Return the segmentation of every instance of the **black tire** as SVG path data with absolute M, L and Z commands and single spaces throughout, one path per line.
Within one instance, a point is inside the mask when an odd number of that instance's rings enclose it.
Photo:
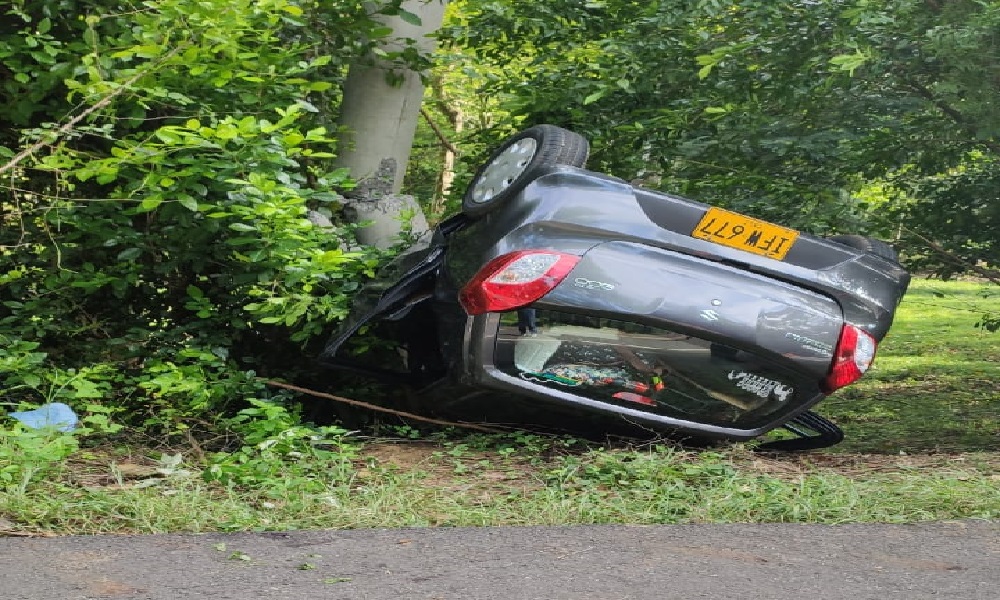
M 889 244 L 881 240 L 876 239 L 859 235 L 836 235 L 828 238 L 831 241 L 865 252 L 870 253 L 885 259 L 898 263 L 898 254 Z
M 556 126 L 542 124 L 522 131 L 506 140 L 477 171 L 463 198 L 462 211 L 465 215 L 475 218 L 487 214 L 519 193 L 543 169 L 554 165 L 585 166 L 589 153 L 589 143 L 585 138 L 573 132 Z M 524 154 L 511 152 L 515 148 Z M 533 143 L 524 143 L 529 139 Z

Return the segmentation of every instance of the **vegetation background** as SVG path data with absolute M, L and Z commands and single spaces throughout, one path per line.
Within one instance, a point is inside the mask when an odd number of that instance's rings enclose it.
M 78 494 L 87 477 L 51 478 L 74 461 L 98 461 L 130 495 L 135 487 L 117 467 L 136 452 L 155 462 L 149 482 L 196 472 L 210 488 L 205 503 L 293 481 L 333 504 L 370 484 L 358 466 L 358 439 L 333 420 L 318 426 L 303 418 L 299 397 L 262 383 L 271 377 L 322 387 L 307 360 L 348 308 L 352 294 L 392 252 L 359 245 L 341 209 L 352 175 L 333 165 L 339 150 L 338 107 L 348 66 L 377 51 L 401 68 L 427 68 L 427 97 L 405 185 L 434 220 L 455 211 L 463 183 L 486 151 L 513 131 L 544 121 L 576 130 L 592 140 L 592 169 L 821 234 L 862 233 L 894 241 L 908 267 L 922 275 L 946 279 L 970 275 L 987 284 L 918 284 L 911 296 L 928 307 L 925 324 L 897 325 L 882 356 L 887 370 L 825 404 L 844 423 L 877 423 L 850 450 L 904 452 L 996 450 L 997 407 L 995 338 L 1000 255 L 1000 1 L 854 0 L 786 3 L 746 0 L 580 1 L 458 0 L 449 6 L 436 55 L 424 58 L 406 47 L 386 54 L 377 43 L 390 34 L 381 17 L 416 18 L 399 1 L 301 0 L 148 0 L 144 1 L 12 0 L 0 8 L 0 412 L 59 400 L 79 411 L 84 425 L 73 433 L 37 432 L 5 418 L 0 425 L 0 520 L 72 532 L 72 520 L 42 499 Z M 570 456 L 558 490 L 587 472 L 596 492 L 688 484 L 684 469 L 732 478 L 730 457 L 663 455 L 674 450 L 607 458 L 588 449 Z M 508 438 L 494 440 L 499 456 L 550 455 L 563 443 L 526 437 L 513 446 Z M 980 456 L 967 478 L 986 507 L 974 514 L 996 515 L 996 497 L 984 491 L 995 463 Z M 682 470 L 636 477 L 649 457 Z M 291 526 L 257 516 L 219 527 Z M 315 227 L 308 211 L 330 216 L 332 228 Z M 128 526 L 155 530 L 184 527 L 178 522 Z M 441 449 L 465 445 L 439 432 Z M 124 511 L 118 500 L 98 499 L 110 512 Z M 393 425 L 392 435 L 416 433 L 410 424 Z M 739 497 L 766 499 L 753 485 Z M 934 332 L 959 324 L 954 336 Z

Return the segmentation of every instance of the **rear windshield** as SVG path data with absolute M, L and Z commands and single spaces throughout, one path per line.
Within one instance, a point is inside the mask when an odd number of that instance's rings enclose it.
M 494 361 L 499 370 L 532 384 L 592 399 L 682 419 L 720 426 L 747 429 L 763 426 L 773 420 L 776 412 L 784 412 L 797 403 L 813 396 L 806 390 L 801 390 L 789 373 L 758 357 L 727 346 L 665 329 L 616 320 L 550 311 L 525 309 L 502 316 Z

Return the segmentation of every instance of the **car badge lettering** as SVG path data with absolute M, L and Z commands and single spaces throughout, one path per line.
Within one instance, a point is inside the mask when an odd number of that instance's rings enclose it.
M 781 402 L 787 401 L 794 392 L 794 388 L 785 385 L 777 381 L 747 372 L 732 370 L 728 375 L 728 379 L 735 382 L 736 387 L 754 394 L 761 398 L 768 398 L 773 395 Z
M 802 345 L 803 348 L 817 353 L 823 356 L 832 356 L 834 348 L 832 345 L 798 334 L 789 332 L 784 336 Z
M 719 313 L 713 310 L 707 309 L 700 312 L 700 316 L 701 318 L 711 322 L 718 321 L 720 317 Z
M 576 277 L 573 282 L 575 287 L 592 290 L 611 291 L 615 289 L 614 285 L 609 283 L 593 280 L 581 277 Z

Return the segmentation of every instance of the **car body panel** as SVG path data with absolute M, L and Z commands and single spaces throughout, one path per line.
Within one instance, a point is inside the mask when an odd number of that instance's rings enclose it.
M 808 371 L 818 380 L 826 374 L 843 322 L 842 310 L 832 298 L 724 264 L 630 242 L 609 242 L 591 249 L 566 279 L 543 299 L 537 306 L 586 311 L 590 314 L 617 315 L 637 322 L 655 324 L 670 323 L 677 330 L 738 348 L 756 349 Z M 641 271 L 633 268 L 635 264 L 649 265 Z
M 389 273 L 361 292 L 350 317 L 334 335 L 320 359 L 334 366 L 344 362 L 338 354 L 344 342 L 364 324 L 383 318 L 404 319 L 414 305 L 427 321 L 414 328 L 422 349 L 431 336 L 440 355 L 440 367 L 420 377 L 420 387 L 430 409 L 478 402 L 505 404 L 512 395 L 532 403 L 618 417 L 644 426 L 732 439 L 750 439 L 785 423 L 823 399 L 820 383 L 829 370 L 842 326 L 847 322 L 882 340 L 910 278 L 896 262 L 802 233 L 781 260 L 691 236 L 710 207 L 705 204 L 632 186 L 615 178 L 572 167 L 546 167 L 512 199 L 477 219 L 455 216 L 438 227 L 431 238 L 394 263 Z M 520 344 L 508 314 L 467 315 L 457 301 L 459 291 L 493 258 L 521 250 L 552 250 L 581 257 L 569 276 L 530 307 L 547 315 L 547 339 L 602 346 L 599 338 L 614 329 L 601 325 L 580 333 L 569 323 L 578 317 L 621 322 L 615 348 L 639 342 L 630 332 L 644 326 L 656 330 L 640 339 L 656 342 L 642 351 L 654 356 L 687 406 L 672 403 L 666 394 L 644 394 L 627 387 L 634 383 L 608 375 L 595 385 L 579 385 L 609 368 L 568 363 L 548 364 L 541 370 L 525 369 L 509 356 Z
M 846 320 L 863 328 L 880 340 L 888 330 L 895 310 L 909 281 L 909 274 L 897 264 L 817 237 L 802 235 L 783 262 L 691 237 L 691 233 L 710 205 L 633 187 L 621 180 L 579 169 L 555 166 L 528 185 L 511 208 L 492 213 L 470 224 L 467 234 L 454 241 L 445 263 L 457 281 L 467 281 L 481 267 L 480 256 L 487 260 L 512 251 L 526 248 L 551 249 L 581 255 L 594 246 L 609 240 L 629 241 L 703 258 L 799 285 L 832 296 L 843 305 Z M 653 212 L 654 201 L 663 203 L 660 212 Z

